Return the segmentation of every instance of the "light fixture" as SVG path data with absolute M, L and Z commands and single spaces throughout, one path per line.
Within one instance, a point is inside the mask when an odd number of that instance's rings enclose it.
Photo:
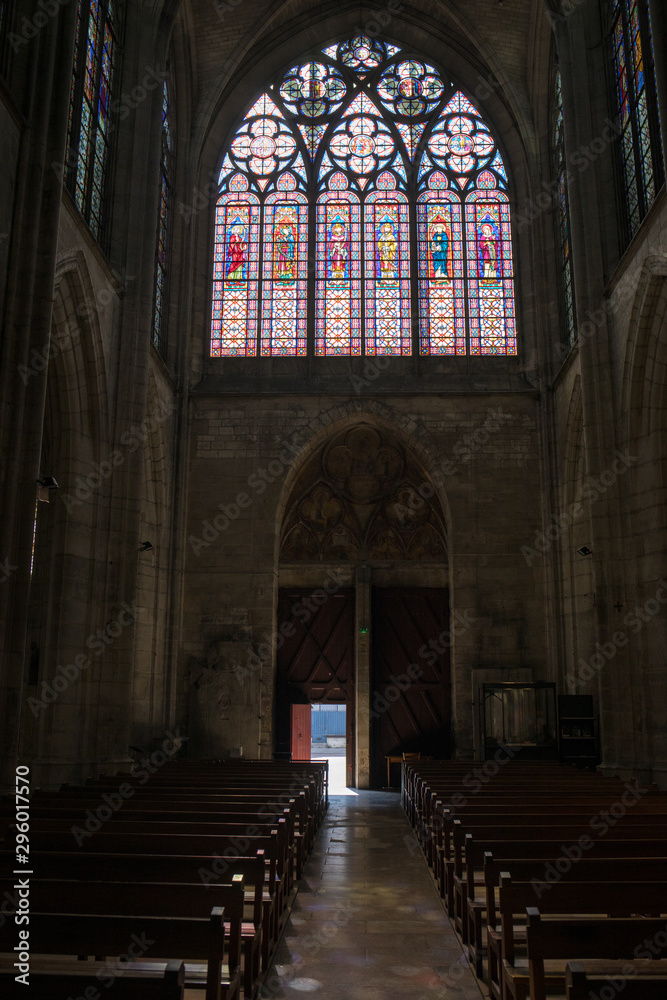
M 578 547 L 577 552 L 582 556 L 587 556 L 592 554 L 592 549 L 586 546 L 583 546 L 579 548 Z
M 153 546 L 150 541 L 146 541 L 139 546 L 139 551 L 142 552 L 146 551 L 147 552 L 153 551 Z
M 59 488 L 59 485 L 54 477 L 46 476 L 41 479 L 37 479 L 37 483 L 41 485 L 48 490 L 54 490 Z

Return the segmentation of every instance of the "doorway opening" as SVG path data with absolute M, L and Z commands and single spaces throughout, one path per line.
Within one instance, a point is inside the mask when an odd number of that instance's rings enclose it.
M 346 781 L 346 757 L 347 753 L 346 724 L 346 706 L 343 702 L 336 704 L 311 704 L 311 759 L 316 760 L 328 759 L 329 765 L 329 794 L 347 794 Z

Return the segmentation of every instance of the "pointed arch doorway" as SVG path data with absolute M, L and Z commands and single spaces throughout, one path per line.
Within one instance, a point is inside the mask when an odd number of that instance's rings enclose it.
M 289 750 L 291 705 L 342 702 L 347 706 L 347 784 L 353 787 L 382 787 L 386 782 L 386 756 L 417 748 L 436 756 L 449 757 L 451 720 L 449 648 L 446 640 L 449 611 L 445 521 L 437 493 L 421 463 L 392 431 L 362 421 L 333 435 L 304 465 L 291 490 L 281 531 L 277 627 L 285 637 L 277 656 L 274 729 L 276 751 Z

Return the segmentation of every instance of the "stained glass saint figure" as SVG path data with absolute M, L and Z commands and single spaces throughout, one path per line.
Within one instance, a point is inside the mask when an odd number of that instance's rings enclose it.
M 295 280 L 296 250 L 296 239 L 294 225 L 289 219 L 280 222 L 276 242 L 277 257 L 276 262 L 276 279 L 284 281 L 290 281 Z
M 380 279 L 393 279 L 398 277 L 397 270 L 397 254 L 398 246 L 397 235 L 393 224 L 389 221 L 384 221 L 379 228 L 377 239 L 379 272 L 377 276 Z
M 228 280 L 244 280 L 244 269 L 247 259 L 247 234 L 244 226 L 240 219 L 236 219 L 230 228 L 230 234 L 227 252 L 228 267 L 226 276 Z
M 442 219 L 437 218 L 431 229 L 431 234 L 430 245 L 433 269 L 433 277 L 438 278 L 445 278 L 449 277 L 448 266 L 449 234 Z
M 495 279 L 499 277 L 498 271 L 499 251 L 497 226 L 487 217 L 482 223 L 478 231 L 478 241 L 480 256 L 480 267 L 481 277 L 488 279 Z
M 328 277 L 337 280 L 343 280 L 347 275 L 347 267 L 349 255 L 349 245 L 347 227 L 340 216 L 336 216 L 330 226 L 328 235 L 329 263 L 329 270 Z

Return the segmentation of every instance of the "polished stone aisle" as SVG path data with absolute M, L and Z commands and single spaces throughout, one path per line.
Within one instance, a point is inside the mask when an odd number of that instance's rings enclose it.
M 480 1000 L 481 994 L 445 912 L 396 793 L 384 792 L 349 792 L 345 795 L 334 795 L 313 852 L 307 864 L 290 919 L 261 994 L 265 998 L 298 998 L 309 992 L 325 1000 Z

